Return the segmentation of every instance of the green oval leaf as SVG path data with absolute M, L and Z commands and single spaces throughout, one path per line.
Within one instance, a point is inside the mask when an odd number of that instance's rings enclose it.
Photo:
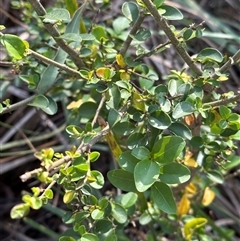
M 166 11 L 161 15 L 165 16 L 163 17 L 169 20 L 179 20 L 183 19 L 183 15 L 177 8 L 167 5 L 162 5 L 160 9 L 158 10 L 162 11 Z
M 40 94 L 36 96 L 33 100 L 33 101 L 28 104 L 28 105 L 41 108 L 41 109 L 43 108 L 47 108 L 49 104 L 48 98 L 45 96 Z
M 44 96 L 47 98 L 48 102 L 49 103 L 47 107 L 41 107 L 42 110 L 46 113 L 50 115 L 52 115 L 56 114 L 56 113 L 58 109 L 57 103 L 56 102 L 53 98 L 49 96 Z
M 88 183 L 91 185 L 91 186 L 97 189 L 99 189 L 103 187 L 104 183 L 104 178 L 101 172 L 94 170 L 90 172 L 92 178 L 93 177 L 96 181 Z
M 146 147 L 142 146 L 139 147 L 135 148 L 134 148 L 131 153 L 133 156 L 140 160 L 144 160 L 148 159 L 149 161 L 150 152 Z
M 130 151 L 125 151 L 127 152 L 122 153 L 119 158 L 119 165 L 124 169 L 128 171 L 133 173 L 134 169 L 136 165 L 139 161 L 136 157 L 132 155 Z
M 27 204 L 23 203 L 21 204 L 15 205 L 11 210 L 10 215 L 12 219 L 18 219 L 22 218 L 28 214 L 30 210 L 30 206 Z
M 167 115 L 169 114 L 167 114 L 162 111 L 157 111 L 153 113 L 152 112 L 148 120 L 149 124 L 155 128 L 162 130 L 167 129 L 171 124 L 171 118 Z
M 203 218 L 195 218 L 187 222 L 184 226 L 184 236 L 185 236 L 187 240 L 191 240 L 192 234 L 193 234 L 195 229 L 199 228 L 207 223 L 207 219 Z
M 195 110 L 195 108 L 193 104 L 187 101 L 183 101 L 183 102 L 177 104 L 173 110 L 173 111 L 172 115 L 174 119 L 177 119 L 190 114 L 194 112 Z
M 87 233 L 83 234 L 83 235 L 80 240 L 81 241 L 99 241 L 99 238 L 94 234 L 90 233 Z
M 95 114 L 98 107 L 98 105 L 96 103 L 92 102 L 86 102 L 82 104 L 79 108 L 79 112 L 81 117 L 88 118 L 88 119 L 92 118 Z
M 28 47 L 27 48 L 27 44 L 25 44 L 23 40 L 18 37 L 14 35 L 8 34 L 4 34 L 0 39 L 1 44 L 5 47 L 8 52 L 10 56 L 17 60 L 19 60 L 23 58 L 26 51 Z
M 129 21 L 128 19 L 122 16 L 117 18 L 113 21 L 113 28 L 115 32 L 115 33 L 120 34 L 124 31 L 123 30 L 127 29 L 130 26 Z
M 102 233 L 106 233 L 113 228 L 113 223 L 110 221 L 106 219 L 100 219 L 102 220 L 98 220 L 95 222 L 94 229 L 95 227 L 96 232 L 100 233 L 104 234 Z
M 157 162 L 162 163 L 169 163 L 174 161 L 180 154 L 184 148 L 186 144 L 184 140 L 180 137 L 174 136 L 166 136 L 159 140 L 155 143 L 151 153 L 153 154 L 154 160 L 155 158 Z
M 104 211 L 97 209 L 93 210 L 93 212 L 91 213 L 91 217 L 95 220 L 101 219 L 104 215 Z
M 135 192 L 136 192 L 136 188 L 134 178 L 133 173 L 130 172 L 125 170 L 117 169 L 118 170 L 113 170 L 108 172 L 107 176 L 110 182 L 116 187 L 124 191 L 130 192 L 128 191 Z
M 197 58 L 198 59 L 202 61 L 203 62 L 213 61 L 214 62 L 221 63 L 223 61 L 223 57 L 221 53 L 216 49 L 212 48 L 206 48 L 204 49 L 198 53 Z
M 117 203 L 111 203 L 112 211 L 112 215 L 117 222 L 122 224 L 126 222 L 127 220 L 127 213 L 125 209 L 119 204 Z
M 144 161 L 140 161 L 135 167 L 134 172 L 134 178 L 136 187 L 139 192 L 143 192 L 147 190 L 148 188 L 152 186 L 152 185 L 157 179 L 159 175 L 159 166 L 155 162 L 148 160 L 142 160 Z
M 99 152 L 95 151 L 94 151 L 90 153 L 89 158 L 91 162 L 94 162 L 99 158 L 100 154 Z
M 123 195 L 121 199 L 121 204 L 124 208 L 128 208 L 134 205 L 136 202 L 138 198 L 138 195 L 136 193 L 130 192 L 128 193 Z
M 71 202 L 74 198 L 75 194 L 75 191 L 73 190 L 69 190 L 71 191 L 67 191 L 64 195 L 63 198 L 63 202 L 66 204 Z
M 132 37 L 132 38 L 138 41 L 143 42 L 148 39 L 151 35 L 151 34 L 150 30 L 142 28 L 138 30 L 136 34 L 130 36 Z
M 207 175 L 208 177 L 208 178 L 217 183 L 221 183 L 220 184 L 224 182 L 224 179 L 221 173 L 217 171 L 213 170 L 214 171 L 208 171 Z
M 68 22 L 70 19 L 70 14 L 67 9 L 61 8 L 53 8 L 51 11 L 44 15 L 44 17 L 43 22 L 46 23 L 52 23 L 52 24 L 57 22 L 59 21 L 64 22 Z
M 165 212 L 169 214 L 175 214 L 177 210 L 176 204 L 171 190 L 169 186 L 164 183 L 160 182 L 155 182 L 151 188 L 151 197 L 153 201 L 158 207 L 160 209 Z
M 139 15 L 139 11 L 138 6 L 136 3 L 132 2 L 124 2 L 124 4 L 122 6 L 122 11 L 126 18 L 133 24 L 134 24 L 137 19 Z
M 169 128 L 169 130 L 175 134 L 176 135 L 181 137 L 185 139 L 185 138 L 189 140 L 191 140 L 192 136 L 192 133 L 189 128 L 185 125 L 181 123 L 173 123 Z
M 125 121 L 123 122 L 118 122 L 114 125 L 112 129 L 114 133 L 118 134 L 122 136 L 124 135 L 128 135 L 134 131 L 134 124 L 130 123 L 132 122 Z
M 183 183 L 189 180 L 191 176 L 191 174 L 188 168 L 178 163 L 171 163 L 164 165 L 161 170 L 162 173 L 159 177 L 162 182 L 169 184 L 174 184 Z
M 45 190 L 44 194 L 47 199 L 52 199 L 54 195 L 53 196 L 53 191 L 50 189 L 46 189 L 48 190 Z

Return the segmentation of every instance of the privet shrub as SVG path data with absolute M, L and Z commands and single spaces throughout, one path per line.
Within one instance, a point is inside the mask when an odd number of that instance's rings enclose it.
M 165 234 L 181 240 L 216 240 L 205 234 L 204 227 L 209 220 L 200 210 L 212 202 L 215 196 L 214 185 L 223 183 L 229 170 L 239 164 L 239 157 L 235 155 L 236 142 L 239 138 L 240 116 L 233 111 L 240 98 L 240 93 L 230 92 L 219 94 L 218 89 L 223 81 L 228 81 L 227 70 L 239 61 L 240 50 L 233 56 L 224 56 L 215 48 L 204 48 L 191 59 L 187 51 L 188 41 L 194 42 L 196 38 L 201 38 L 203 30 L 202 23 L 179 29 L 173 24 L 183 20 L 182 12 L 160 0 L 147 0 L 127 1 L 122 4 L 122 16 L 96 24 L 97 6 L 104 11 L 109 8 L 111 1 L 97 1 L 93 3 L 86 1 L 78 7 L 77 1 L 67 1 L 64 8 L 51 8 L 47 13 L 38 0 L 30 0 L 23 6 L 25 22 L 35 21 L 36 25 L 31 34 L 35 37 L 35 45 L 23 40 L 16 35 L 0 33 L 0 40 L 17 68 L 24 64 L 24 70 L 19 76 L 21 80 L 27 82 L 29 90 L 34 93 L 31 97 L 17 103 L 12 103 L 7 99 L 0 104 L 1 114 L 9 113 L 25 105 L 40 109 L 50 115 L 57 113 L 58 103 L 62 102 L 69 117 L 66 131 L 79 145 L 62 153 L 56 153 L 52 148 L 44 149 L 34 155 L 42 162 L 40 167 L 21 176 L 22 181 L 35 177 L 43 183 L 45 188 L 33 187 L 31 194 L 22 195 L 23 203 L 13 206 L 10 216 L 14 219 L 25 217 L 31 209 L 39 209 L 53 197 L 52 185 L 61 185 L 64 190 L 63 201 L 69 209 L 63 216 L 63 221 L 73 227 L 62 234 L 60 240 L 103 241 L 128 240 L 123 231 L 132 222 L 137 222 L 141 225 L 148 225 L 147 240 L 160 240 Z M 174 48 L 180 57 L 188 67 L 184 69 L 173 69 L 163 83 L 154 68 L 144 63 L 143 59 L 159 54 L 169 48 Z M 105 181 L 102 172 L 91 169 L 91 163 L 99 160 L 100 153 L 92 150 L 93 144 L 106 139 L 113 155 L 114 162 L 106 177 L 116 189 L 116 193 L 108 194 L 100 193 Z M 168 40 L 148 50 L 144 43 L 154 34 L 158 34 L 161 29 Z M 145 18 L 153 19 L 158 29 L 154 32 L 143 26 Z M 38 47 L 42 40 L 48 43 L 47 47 Z M 219 231 L 218 235 L 227 240 L 227 234 Z M 84 13 L 90 13 L 91 18 L 84 18 Z

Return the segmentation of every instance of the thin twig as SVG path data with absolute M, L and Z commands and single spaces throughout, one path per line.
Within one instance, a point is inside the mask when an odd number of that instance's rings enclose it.
M 221 106 L 222 105 L 226 105 L 230 103 L 232 103 L 236 101 L 239 101 L 240 99 L 240 93 L 232 97 L 227 99 L 223 99 L 211 102 L 205 103 L 204 102 L 203 106 L 209 106 L 209 105 L 213 107 Z
M 37 59 L 47 64 L 49 64 L 57 67 L 62 70 L 66 71 L 68 73 L 73 77 L 81 77 L 78 71 L 73 69 L 69 67 L 64 64 L 61 64 L 40 54 L 39 54 L 36 52 L 32 50 L 29 50 L 30 54 Z
M 93 145 L 97 143 L 99 140 L 109 132 L 109 125 L 108 125 L 98 133 L 89 143 L 85 143 L 81 142 L 81 143 L 77 149 L 77 151 L 75 152 L 82 154 L 91 149 Z M 41 172 L 45 170 L 44 168 L 38 168 L 31 171 L 27 172 L 20 176 L 20 179 L 24 182 Z M 66 163 L 73 160 L 73 158 L 69 156 L 64 156 L 64 157 L 54 162 L 53 163 L 47 170 L 48 171 L 52 170 L 60 166 L 64 163 Z
M 131 35 L 134 35 L 139 29 L 145 17 L 145 14 L 141 12 L 140 13 L 140 14 L 133 26 L 130 32 L 127 37 L 127 38 L 124 42 L 122 47 L 120 51 L 120 54 L 124 56 L 126 53 L 132 41 L 132 39 Z
M 231 57 L 229 57 L 229 59 L 219 70 L 220 73 L 224 73 L 229 69 L 240 60 L 240 49 Z M 214 79 L 218 78 L 219 77 L 215 74 L 211 77 Z
M 54 39 L 59 46 L 67 53 L 68 53 L 70 57 L 72 57 L 74 62 L 78 67 L 79 68 L 84 67 L 85 65 L 83 61 L 80 57 L 78 52 L 76 51 L 70 46 L 66 43 L 66 41 L 60 38 L 60 34 L 58 30 L 53 24 L 45 23 L 44 24 L 45 27 L 49 33 Z M 44 16 L 46 14 L 46 10 L 45 9 L 40 2 L 41 1 L 35 0 L 28 0 L 32 6 L 33 8 L 40 17 Z
M 172 31 L 170 27 L 165 19 L 158 11 L 154 5 L 150 0 L 142 0 L 142 1 L 146 6 L 149 11 L 152 15 L 155 20 L 165 33 L 178 53 L 185 62 L 190 68 L 197 76 L 201 76 L 203 73 L 202 71 L 196 64 L 192 59 L 185 49 L 181 44 L 181 43 L 176 37 Z
M 141 55 L 134 59 L 134 61 L 136 61 L 145 57 L 149 57 L 155 54 L 162 48 L 172 43 L 171 42 L 169 39 L 167 42 L 160 44 L 150 51 Z
M 16 110 L 28 104 L 32 101 L 35 100 L 33 99 L 37 96 L 36 94 L 34 95 L 14 104 L 13 104 L 8 107 L 4 107 L 1 113 L 0 114 L 0 115 L 11 112 L 12 111 Z
M 101 109 L 104 103 L 106 98 L 105 94 L 103 94 L 101 100 L 97 109 L 93 120 L 91 124 L 92 126 L 93 127 L 96 122 L 99 115 Z

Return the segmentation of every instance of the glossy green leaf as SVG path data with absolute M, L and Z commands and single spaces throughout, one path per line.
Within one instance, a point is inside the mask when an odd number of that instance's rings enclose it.
M 171 79 L 168 83 L 168 90 L 170 94 L 172 97 L 176 95 L 177 95 L 177 91 L 179 84 L 177 80 L 173 79 Z
M 183 102 L 178 103 L 173 110 L 173 111 L 172 115 L 174 119 L 177 119 L 190 114 L 194 112 L 195 110 L 195 108 L 193 104 L 187 101 L 183 101 Z
M 97 220 L 102 219 L 104 215 L 104 211 L 97 209 L 93 210 L 93 212 L 91 213 L 91 217 L 95 220 Z
M 147 40 L 151 35 L 151 34 L 150 30 L 141 28 L 141 29 L 138 30 L 136 34 L 132 35 L 132 38 L 138 41 L 143 42 Z
M 78 212 L 74 214 L 75 220 L 74 221 L 78 223 L 80 223 L 84 221 L 84 220 L 90 216 L 90 213 L 87 211 L 82 211 Z
M 130 151 L 126 151 L 122 153 L 119 158 L 119 165 L 125 170 L 133 173 L 134 169 L 136 165 L 139 161 L 135 156 L 134 157 Z
M 23 58 L 26 51 L 28 47 L 26 43 L 21 39 L 18 36 L 10 34 L 4 34 L 4 35 L 0 37 L 0 43 L 5 47 L 8 52 L 10 56 L 17 60 L 19 60 Z
M 153 201 L 157 206 L 159 209 L 169 214 L 175 214 L 177 210 L 176 204 L 171 190 L 169 186 L 162 182 L 155 182 L 151 188 L 151 197 Z
M 97 40 L 100 41 L 103 39 L 107 39 L 106 33 L 104 28 L 100 26 L 95 27 L 92 32 L 92 33 Z
M 148 188 L 152 186 L 152 185 L 157 179 L 159 175 L 159 166 L 155 162 L 148 160 L 142 160 L 135 166 L 134 173 L 134 178 L 136 187 L 139 192 L 143 192 L 147 190 Z
M 132 2 L 124 2 L 124 4 L 122 6 L 122 11 L 125 16 L 131 23 L 132 24 L 134 24 L 137 19 L 139 16 L 139 12 L 138 5 L 136 3 Z
M 61 236 L 59 239 L 59 241 L 75 241 L 77 240 L 72 237 L 66 236 Z
M 132 133 L 134 130 L 134 124 L 130 123 L 132 122 L 125 121 L 123 122 L 119 122 L 114 125 L 112 129 L 113 132 L 122 136 L 128 135 Z
M 192 235 L 194 232 L 194 230 L 201 227 L 207 223 L 207 219 L 203 218 L 195 218 L 187 222 L 184 226 L 184 235 L 187 240 L 191 240 Z
M 103 187 L 104 183 L 104 178 L 101 172 L 94 170 L 90 172 L 91 177 L 93 177 L 96 181 L 91 182 L 89 183 L 91 187 L 92 186 L 94 188 L 99 189 Z
M 74 136 L 78 137 L 83 133 L 83 129 L 78 126 L 74 125 L 70 125 L 66 127 L 66 132 L 72 136 Z
M 128 148 L 131 149 L 141 146 L 146 146 L 148 141 L 147 140 L 146 135 L 145 135 L 141 133 L 135 133 L 131 134 L 127 141 Z
M 139 223 L 142 225 L 146 225 L 150 223 L 152 220 L 152 218 L 150 214 L 148 213 L 150 212 L 144 212 L 140 217 L 139 219 Z
M 130 172 L 125 170 L 117 169 L 108 172 L 107 176 L 110 182 L 116 187 L 124 191 L 129 192 L 136 192 L 136 188 L 134 178 L 133 173 Z
M 115 32 L 115 33 L 119 34 L 123 33 L 121 32 L 126 29 L 130 26 L 129 21 L 127 18 L 121 16 L 113 20 L 113 28 Z
M 161 169 L 161 173 L 159 177 L 161 181 L 167 184 L 174 184 L 183 183 L 189 180 L 191 176 L 190 170 L 186 167 L 185 166 L 178 163 L 171 163 L 164 165 Z
M 67 191 L 64 195 L 63 198 L 63 202 L 67 204 L 68 203 L 69 203 L 74 199 L 75 195 L 76 192 L 73 190 L 69 190 L 71 191 Z
M 96 103 L 92 102 L 86 102 L 82 104 L 79 108 L 79 113 L 81 117 L 88 118 L 88 119 L 93 118 L 96 112 L 98 105 Z
M 33 100 L 33 101 L 28 104 L 28 105 L 41 108 L 47 108 L 49 104 L 48 98 L 45 96 L 40 94 L 36 96 Z
M 115 241 L 119 240 L 117 236 L 114 234 L 110 234 L 112 235 L 108 235 L 104 240 L 105 241 Z
M 130 192 L 125 194 L 124 194 L 121 199 L 121 204 L 124 208 L 128 208 L 134 205 L 136 202 L 138 198 L 138 195 L 136 193 Z
M 117 222 L 122 224 L 126 222 L 127 220 L 127 213 L 125 209 L 119 204 L 117 203 L 113 203 L 112 201 L 111 205 L 112 209 L 112 215 Z
M 203 139 L 199 136 L 195 136 L 190 140 L 190 144 L 194 147 L 197 148 L 201 148 L 204 143 Z
M 156 7 L 157 8 L 158 8 L 163 4 L 165 0 L 154 0 L 153 3 Z
M 89 154 L 89 158 L 91 162 L 94 162 L 99 158 L 100 154 L 99 152 L 95 151 L 94 151 Z
M 22 218 L 28 214 L 30 210 L 30 206 L 28 204 L 22 203 L 23 204 L 18 204 L 14 206 L 11 210 L 10 215 L 12 219 L 18 219 Z
M 53 115 L 57 113 L 58 107 L 56 102 L 53 98 L 49 96 L 45 96 L 48 100 L 48 105 L 49 106 L 40 108 L 46 113 L 49 115 Z
M 170 119 L 169 115 L 162 111 L 155 111 L 153 114 L 152 112 L 148 119 L 149 124 L 155 128 L 162 130 L 166 129 L 170 126 L 172 122 L 171 121 L 171 117 Z
M 150 156 L 150 152 L 147 148 L 143 146 L 139 146 L 139 147 L 134 148 L 131 153 L 133 156 L 140 160 L 147 160 L 145 159 L 149 160 Z
M 183 34 L 184 41 L 185 39 L 186 41 L 190 39 L 191 39 L 193 32 L 193 30 L 191 29 L 186 29 L 186 30 Z
M 230 117 L 231 113 L 231 110 L 225 106 L 223 105 L 222 104 L 219 108 L 219 112 L 221 116 L 224 120 L 226 120 Z
M 91 233 L 87 233 L 83 234 L 83 235 L 80 240 L 81 241 L 99 241 L 99 239 L 95 234 Z
M 80 53 L 80 57 L 83 58 L 90 56 L 93 52 L 90 48 L 87 48 L 83 47 L 82 49 L 81 47 Z
M 53 195 L 53 191 L 51 189 L 47 189 L 46 191 L 45 189 L 44 196 L 48 199 L 53 199 L 54 193 Z
M 120 119 L 120 115 L 119 112 L 112 108 L 111 107 L 108 113 L 108 123 L 110 127 L 111 127 L 115 126 L 113 125 L 120 121 L 121 117 Z
M 222 175 L 219 171 L 213 170 L 212 171 L 208 171 L 207 174 L 208 178 L 217 183 L 222 184 L 224 181 L 224 179 Z
M 97 233 L 99 233 L 103 234 L 109 232 L 109 229 L 110 231 L 113 227 L 113 223 L 110 221 L 106 219 L 100 219 L 102 220 L 98 220 L 95 222 L 94 229 L 95 229 Z
M 162 10 L 165 12 L 161 15 L 165 16 L 163 17 L 169 20 L 179 20 L 183 19 L 183 15 L 177 8 L 167 5 L 162 5 L 160 9 L 161 10 Z
M 44 15 L 44 17 L 43 22 L 46 23 L 51 23 L 53 24 L 59 21 L 62 22 L 66 22 L 70 21 L 70 14 L 67 9 L 61 8 L 53 8 L 53 9 Z
M 157 162 L 162 163 L 170 163 L 172 162 L 178 157 L 185 147 L 186 144 L 184 140 L 180 137 L 174 136 L 166 136 L 162 138 L 155 143 L 151 153 L 153 154 L 154 160 L 155 158 Z
M 212 48 L 206 48 L 204 49 L 198 53 L 197 58 L 198 59 L 203 62 L 213 61 L 214 62 L 221 63 L 223 61 L 223 57 L 221 53 L 216 49 Z
M 182 137 L 182 138 L 190 140 L 192 137 L 192 133 L 189 128 L 185 125 L 181 123 L 173 123 L 169 128 L 170 131 L 176 135 Z
M 28 200 L 30 201 L 29 204 L 30 202 L 30 207 L 35 210 L 37 210 L 41 208 L 43 204 L 42 200 L 40 198 L 36 197 L 32 197 Z

